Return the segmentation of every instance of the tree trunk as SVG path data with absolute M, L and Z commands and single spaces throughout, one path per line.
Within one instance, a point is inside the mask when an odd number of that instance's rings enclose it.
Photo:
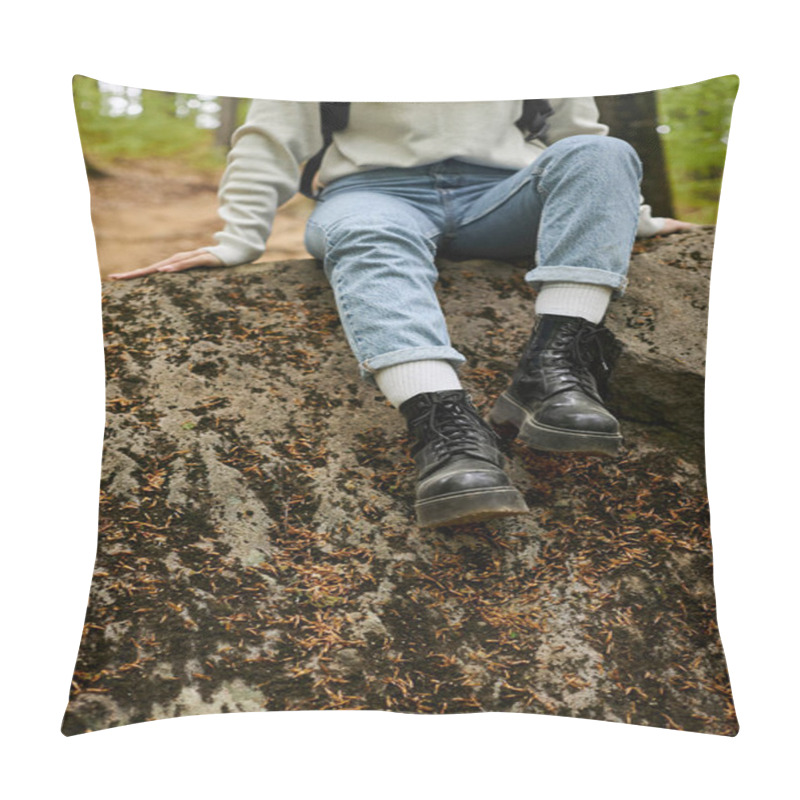
M 229 148 L 231 143 L 231 138 L 236 126 L 238 102 L 239 98 L 222 97 L 218 99 L 221 107 L 220 116 L 220 126 L 217 128 L 215 136 L 215 144 L 221 147 Z
M 652 92 L 596 97 L 601 121 L 609 126 L 611 135 L 624 140 L 633 146 L 641 158 L 643 165 L 642 193 L 647 201 L 652 207 L 654 216 L 674 217 L 672 196 L 661 139 L 656 129 L 658 125 L 656 94 Z

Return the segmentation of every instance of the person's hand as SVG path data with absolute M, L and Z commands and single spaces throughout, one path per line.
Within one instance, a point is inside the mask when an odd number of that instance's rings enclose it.
M 665 218 L 663 228 L 655 235 L 665 235 L 680 231 L 692 230 L 700 227 L 699 225 L 670 218 Z
M 126 272 L 110 274 L 108 277 L 113 280 L 125 280 L 139 277 L 158 272 L 177 272 L 201 266 L 223 266 L 222 262 L 214 255 L 203 249 L 176 253 L 168 258 L 143 268 Z

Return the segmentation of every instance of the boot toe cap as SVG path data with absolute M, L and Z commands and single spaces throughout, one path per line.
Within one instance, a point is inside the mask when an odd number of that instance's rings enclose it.
M 601 405 L 588 400 L 585 396 L 581 395 L 576 398 L 565 396 L 557 400 L 543 405 L 535 415 L 536 421 L 541 424 L 555 428 L 605 434 L 619 434 L 619 424 L 616 418 Z
M 476 461 L 461 461 L 448 468 L 443 469 L 420 483 L 418 489 L 418 498 L 422 500 L 430 497 L 451 494 L 458 494 L 497 488 L 508 488 L 512 485 L 506 474 L 499 468 L 486 462 Z

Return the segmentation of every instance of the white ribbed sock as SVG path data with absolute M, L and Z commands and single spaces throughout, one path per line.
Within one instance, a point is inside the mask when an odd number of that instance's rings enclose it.
M 455 390 L 463 388 L 453 366 L 447 360 L 420 360 L 397 364 L 377 371 L 374 376 L 377 386 L 393 406 L 397 408 L 405 401 L 418 394 L 425 392 Z
M 611 298 L 612 290 L 609 286 L 569 282 L 548 282 L 542 284 L 536 297 L 535 308 L 537 315 L 545 314 L 580 317 L 596 324 L 600 323 L 604 316 Z

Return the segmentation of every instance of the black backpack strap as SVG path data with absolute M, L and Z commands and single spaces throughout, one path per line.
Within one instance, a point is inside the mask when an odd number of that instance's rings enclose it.
M 323 147 L 311 158 L 307 162 L 301 175 L 300 188 L 301 193 L 313 199 L 314 195 L 312 185 L 314 177 L 318 171 L 326 151 L 331 144 L 334 132 L 342 130 L 346 128 L 349 120 L 350 102 L 320 102 L 321 130 L 323 140 Z
M 532 99 L 523 101 L 523 112 L 521 117 L 516 123 L 517 127 L 525 134 L 525 140 L 529 142 L 541 137 L 547 129 L 548 125 L 547 118 L 552 115 L 554 111 L 549 101 L 545 99 Z

